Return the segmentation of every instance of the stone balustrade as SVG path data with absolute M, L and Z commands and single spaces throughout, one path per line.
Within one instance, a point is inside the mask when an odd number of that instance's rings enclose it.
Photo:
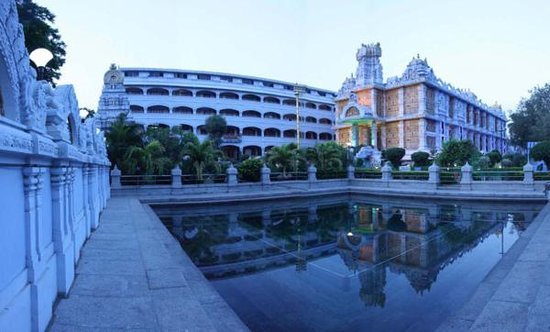
M 99 215 L 110 196 L 109 177 L 110 164 L 107 160 L 103 134 L 99 131 L 93 118 L 82 122 L 79 115 L 79 110 L 73 87 L 69 85 L 61 85 L 54 88 L 46 82 L 36 80 L 36 72 L 29 65 L 29 58 L 24 45 L 23 32 L 18 20 L 15 1 L 2 1 L 0 8 L 0 189 L 2 196 L 0 203 L 0 315 L 0 331 L 45 331 L 52 316 L 52 309 L 57 297 L 67 295 L 75 277 L 75 267 L 80 255 L 80 249 L 90 234 L 99 224 Z

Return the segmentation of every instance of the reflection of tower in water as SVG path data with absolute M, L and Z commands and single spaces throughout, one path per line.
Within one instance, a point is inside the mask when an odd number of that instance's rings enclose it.
M 362 272 L 358 275 L 361 285 L 359 296 L 365 305 L 366 306 L 384 307 L 385 303 L 386 297 L 384 290 L 386 283 L 386 270 L 384 266 L 380 265 L 376 265 Z

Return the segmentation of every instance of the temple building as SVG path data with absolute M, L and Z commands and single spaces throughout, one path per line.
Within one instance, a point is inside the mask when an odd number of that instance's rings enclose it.
M 469 139 L 481 150 L 485 152 L 495 149 L 503 153 L 506 149 L 505 124 L 507 119 L 499 106 L 490 107 L 483 103 L 471 92 L 455 88 L 437 78 L 425 59 L 414 57 L 407 66 L 401 77 L 393 77 L 384 82 L 380 58 L 382 54 L 380 44 L 361 45 L 356 55 L 358 65 L 354 76 L 346 78 L 335 100 L 336 106 L 336 119 L 335 124 L 336 138 L 339 143 L 346 146 L 371 146 L 379 150 L 394 147 L 406 148 L 406 158 L 416 151 L 435 151 L 440 150 L 444 142 L 453 139 L 460 140 Z

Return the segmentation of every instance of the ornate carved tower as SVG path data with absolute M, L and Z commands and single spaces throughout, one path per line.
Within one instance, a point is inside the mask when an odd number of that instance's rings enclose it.
M 104 77 L 104 85 L 101 97 L 99 102 L 98 113 L 100 117 L 100 122 L 102 129 L 108 128 L 114 119 L 121 113 L 129 113 L 129 101 L 124 88 L 124 76 L 115 64 L 112 64 Z
M 382 54 L 381 48 L 379 43 L 374 44 L 362 44 L 361 48 L 358 49 L 356 56 L 358 62 L 358 66 L 356 72 L 356 86 L 363 86 L 377 84 L 383 84 L 383 79 L 382 66 L 380 62 L 380 58 Z

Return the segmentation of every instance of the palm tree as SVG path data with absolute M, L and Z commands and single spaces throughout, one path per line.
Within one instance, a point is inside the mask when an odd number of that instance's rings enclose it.
M 129 173 L 134 175 L 138 167 L 143 170 L 145 175 L 163 175 L 170 167 L 170 159 L 164 155 L 165 150 L 161 143 L 157 140 L 153 140 L 142 148 L 137 146 L 131 146 L 126 155 L 126 162 L 129 167 Z
M 106 133 L 106 138 L 108 157 L 112 164 L 117 164 L 121 169 L 125 173 L 129 171 L 129 168 L 125 161 L 127 152 L 131 147 L 142 147 L 143 143 L 141 137 L 142 129 L 139 125 L 126 123 L 126 115 L 120 114 Z
M 267 160 L 270 165 L 275 168 L 282 169 L 283 177 L 287 177 L 286 176 L 287 169 L 292 169 L 297 171 L 300 163 L 304 163 L 305 159 L 302 155 L 301 151 L 297 149 L 296 144 L 292 143 L 291 144 L 283 145 L 279 147 L 273 147 L 267 154 Z
M 203 177 L 203 172 L 204 168 L 210 165 L 215 165 L 217 157 L 221 156 L 221 152 L 213 147 L 211 141 L 206 140 L 202 143 L 194 142 L 188 142 L 185 146 L 184 153 L 188 158 L 192 164 L 198 181 L 202 181 Z
M 319 171 L 338 170 L 342 168 L 344 164 L 342 160 L 346 157 L 346 152 L 344 148 L 334 142 L 328 142 L 326 143 L 318 144 L 313 148 L 309 148 L 306 152 L 307 159 L 315 164 Z

